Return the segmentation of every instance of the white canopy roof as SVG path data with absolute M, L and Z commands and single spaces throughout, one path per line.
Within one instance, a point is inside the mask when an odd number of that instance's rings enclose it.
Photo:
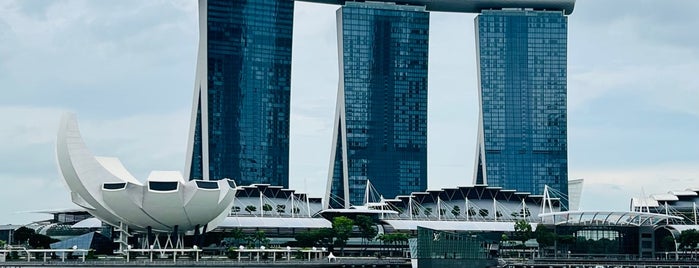
M 513 222 L 496 222 L 488 221 L 490 222 L 474 221 L 431 221 L 409 220 L 382 220 L 386 223 L 390 225 L 397 230 L 417 230 L 418 226 L 431 229 L 445 231 L 492 231 L 513 232 L 515 223 Z M 531 223 L 533 229 L 536 229 L 536 223 Z
M 295 218 L 263 217 L 227 217 L 217 226 L 220 228 L 332 228 L 332 223 L 324 218 Z
M 71 226 L 71 228 L 98 228 L 102 226 L 102 221 L 96 218 L 92 217 L 81 221 Z

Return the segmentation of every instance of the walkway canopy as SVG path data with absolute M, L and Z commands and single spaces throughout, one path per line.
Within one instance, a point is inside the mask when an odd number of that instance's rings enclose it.
M 568 211 L 564 212 L 558 212 L 538 214 L 543 224 L 568 225 L 616 226 L 656 226 L 664 221 L 675 220 L 682 220 L 682 218 L 676 216 L 652 213 L 625 211 Z
M 502 232 L 513 232 L 514 230 L 515 222 L 508 221 L 506 222 L 497 222 L 491 221 L 487 222 L 479 221 L 431 221 L 409 220 L 384 220 L 382 221 L 397 230 L 410 231 L 416 231 L 418 226 L 434 230 L 445 231 L 479 231 Z M 532 228 L 535 229 L 537 224 L 535 223 L 531 223 Z

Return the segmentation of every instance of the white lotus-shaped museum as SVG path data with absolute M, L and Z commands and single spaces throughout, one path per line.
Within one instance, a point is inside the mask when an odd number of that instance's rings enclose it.
M 71 194 L 72 201 L 100 220 L 116 227 L 127 226 L 129 230 L 142 231 L 150 230 L 158 232 L 188 231 L 208 225 L 208 229 L 212 229 L 227 216 L 235 196 L 235 183 L 230 180 L 206 181 L 196 180 L 186 182 L 179 171 L 152 171 L 145 184 L 134 178 L 117 158 L 103 157 L 94 157 L 87 148 L 81 137 L 75 115 L 67 114 L 62 117 L 58 133 L 56 153 L 58 165 Z

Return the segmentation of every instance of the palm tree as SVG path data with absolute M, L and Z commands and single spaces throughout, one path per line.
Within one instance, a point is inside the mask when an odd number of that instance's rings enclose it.
M 262 208 L 265 213 L 268 212 L 272 211 L 273 208 L 272 207 L 270 204 L 264 204 Z
M 257 210 L 257 208 L 256 207 L 252 205 L 249 205 L 245 207 L 245 211 L 251 214 Z

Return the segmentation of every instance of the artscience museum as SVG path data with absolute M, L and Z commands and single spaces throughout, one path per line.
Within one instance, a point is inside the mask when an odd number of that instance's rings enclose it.
M 75 115 L 66 113 L 62 118 L 58 134 L 56 153 L 58 165 L 71 194 L 71 198 L 73 202 L 104 222 L 115 227 L 124 234 L 124 239 L 120 239 L 124 245 L 131 231 L 175 234 L 192 230 L 196 233 L 207 228 L 212 229 L 227 216 L 232 206 L 236 191 L 235 181 L 230 180 L 208 181 L 185 181 L 179 171 L 152 171 L 144 184 L 131 175 L 117 158 L 92 156 L 82 139 Z

